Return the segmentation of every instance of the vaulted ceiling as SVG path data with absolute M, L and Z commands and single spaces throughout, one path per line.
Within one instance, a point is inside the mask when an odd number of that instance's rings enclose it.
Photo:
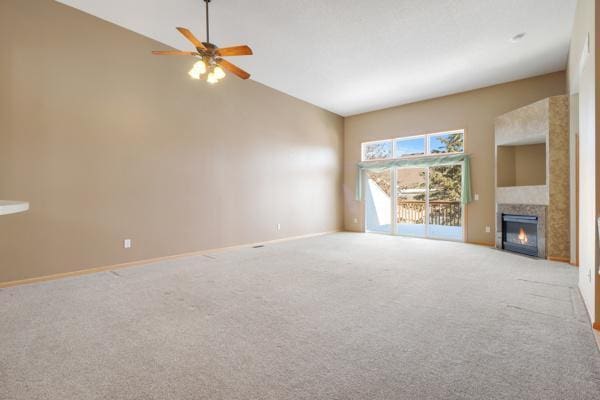
M 235 62 L 250 72 L 255 81 L 344 116 L 375 110 L 492 85 L 565 69 L 576 0 L 288 0 L 211 0 L 211 41 L 219 45 L 249 44 L 254 49 L 255 56 L 235 58 Z M 191 49 L 189 44 L 175 29 L 176 25 L 188 27 L 205 41 L 204 2 L 199 0 L 59 0 L 64 3 L 179 49 Z M 526 33 L 522 40 L 514 42 L 510 39 L 520 33 Z

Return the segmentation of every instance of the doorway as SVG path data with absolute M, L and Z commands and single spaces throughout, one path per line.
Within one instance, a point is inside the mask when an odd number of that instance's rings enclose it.
M 366 171 L 365 226 L 367 232 L 382 233 L 406 236 L 464 241 L 464 209 L 461 201 L 462 187 L 462 164 L 447 165 L 427 167 L 391 168 L 378 172 Z

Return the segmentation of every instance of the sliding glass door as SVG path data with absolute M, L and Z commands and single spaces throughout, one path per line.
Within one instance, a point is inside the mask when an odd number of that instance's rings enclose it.
M 463 209 L 461 201 L 462 175 L 462 164 L 419 168 L 400 168 L 390 169 L 380 172 L 366 171 L 365 206 L 366 228 L 368 232 L 384 233 L 410 236 L 436 238 L 459 241 L 463 240 Z
M 396 232 L 401 235 L 425 237 L 427 233 L 426 228 L 427 217 L 426 213 L 427 181 L 427 168 L 403 168 L 395 170 L 396 194 Z
M 367 171 L 365 175 L 366 180 L 365 197 L 365 212 L 366 232 L 388 233 L 392 233 L 392 206 L 391 202 L 392 186 L 392 170 L 388 169 L 380 172 L 371 171 Z
M 463 213 L 461 201 L 462 175 L 462 165 L 451 165 L 449 166 L 439 166 L 429 168 L 428 173 L 429 182 L 428 189 L 428 237 L 453 240 L 463 240 Z

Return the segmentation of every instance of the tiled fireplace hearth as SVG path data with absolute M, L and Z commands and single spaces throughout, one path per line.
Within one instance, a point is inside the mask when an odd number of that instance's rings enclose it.
M 496 243 L 497 249 L 504 249 L 534 256 L 542 258 L 546 258 L 546 223 L 547 207 L 543 205 L 513 204 L 497 204 Z M 511 238 L 504 234 L 503 230 L 507 225 L 510 227 L 516 227 L 518 240 L 510 240 Z M 537 247 L 537 254 L 532 254 L 529 251 L 534 244 L 534 240 Z M 537 232 L 529 232 L 534 221 L 537 223 Z M 528 246 L 521 246 L 522 250 L 517 249 L 519 242 Z M 511 231 L 510 234 L 515 234 Z

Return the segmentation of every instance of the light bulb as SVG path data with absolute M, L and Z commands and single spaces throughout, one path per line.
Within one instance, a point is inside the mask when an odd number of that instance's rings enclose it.
M 218 66 L 214 68 L 214 71 L 213 71 L 217 79 L 223 79 L 226 75 L 223 69 L 219 66 Z
M 218 82 L 218 80 L 214 72 L 212 72 L 208 74 L 207 78 L 207 82 L 211 84 L 214 84 Z
M 199 61 L 198 61 L 194 64 L 193 69 L 196 69 L 200 74 L 204 74 L 206 71 L 206 63 L 205 65 L 204 61 L 201 60 Z
M 196 80 L 200 79 L 200 76 L 201 74 L 198 69 L 192 68 L 188 73 L 191 78 Z
M 201 60 L 195 63 L 192 68 L 188 73 L 193 79 L 200 79 L 200 76 L 206 72 L 206 64 Z

